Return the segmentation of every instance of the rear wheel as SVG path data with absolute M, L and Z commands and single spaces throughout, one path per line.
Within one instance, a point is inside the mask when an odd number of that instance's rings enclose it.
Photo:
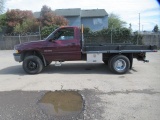
M 123 74 L 127 72 L 128 72 L 128 71 L 130 67 L 130 62 L 128 58 L 126 56 L 122 55 L 117 55 L 113 57 L 112 57 L 109 62 L 109 67 L 111 70 L 112 71 L 115 73 L 119 74 Z
M 32 55 L 34 56 L 28 56 L 24 59 L 23 64 L 23 68 L 26 73 L 31 74 L 37 74 L 41 72 L 43 68 L 43 64 L 41 59 L 39 57 Z

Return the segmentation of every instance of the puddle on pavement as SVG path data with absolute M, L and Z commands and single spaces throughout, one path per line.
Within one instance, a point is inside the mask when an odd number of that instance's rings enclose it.
M 50 92 L 46 93 L 40 101 L 40 105 L 44 113 L 48 114 L 46 115 L 55 116 L 71 116 L 73 117 L 78 115 L 82 112 L 83 108 L 83 101 L 82 97 L 78 92 L 74 91 L 57 91 L 53 92 Z

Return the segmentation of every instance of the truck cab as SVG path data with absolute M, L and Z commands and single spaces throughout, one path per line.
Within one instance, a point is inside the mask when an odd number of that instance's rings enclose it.
M 61 27 L 49 35 L 46 39 L 46 40 L 48 43 L 46 47 L 44 49 L 42 53 L 47 59 L 47 60 L 52 61 L 68 61 L 77 60 L 81 60 L 81 55 L 80 34 L 79 29 L 76 27 Z

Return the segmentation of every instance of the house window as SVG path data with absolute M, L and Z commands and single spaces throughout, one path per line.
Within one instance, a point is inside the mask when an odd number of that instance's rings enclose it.
M 102 18 L 94 18 L 93 20 L 93 24 L 96 25 L 102 24 L 103 22 L 102 23 Z

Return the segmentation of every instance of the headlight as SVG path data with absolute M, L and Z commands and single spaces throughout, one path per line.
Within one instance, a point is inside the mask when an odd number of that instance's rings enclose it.
M 19 51 L 14 48 L 14 53 L 19 53 Z
M 15 50 L 15 53 L 19 53 L 19 51 L 17 50 Z

